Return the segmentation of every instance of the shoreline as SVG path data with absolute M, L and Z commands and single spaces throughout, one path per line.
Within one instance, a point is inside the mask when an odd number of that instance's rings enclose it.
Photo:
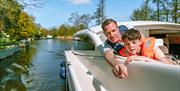
M 59 39 L 72 40 L 73 38 L 73 36 L 58 36 L 55 38 Z

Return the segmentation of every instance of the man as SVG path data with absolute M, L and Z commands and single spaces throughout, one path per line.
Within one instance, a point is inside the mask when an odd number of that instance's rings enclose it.
M 157 61 L 167 64 L 174 64 L 173 61 L 167 58 L 166 57 L 163 52 L 158 48 L 160 47 L 155 46 L 155 38 L 152 37 L 148 38 L 141 38 L 141 35 L 139 31 L 134 29 L 129 29 L 131 30 L 127 30 L 122 36 L 122 39 L 124 43 L 124 46 L 126 50 L 125 50 L 121 52 L 120 53 L 125 56 L 128 57 L 125 63 L 127 64 L 133 60 L 136 61 Z M 126 51 L 128 52 L 125 52 Z
M 107 38 L 106 43 L 105 41 L 104 55 L 107 62 L 116 70 L 112 70 L 119 75 L 118 76 L 114 75 L 117 77 L 122 78 L 126 78 L 128 75 L 126 66 L 118 61 L 118 60 L 114 55 L 114 53 L 118 53 L 118 51 L 122 48 L 124 47 L 121 44 L 121 35 L 119 31 L 119 29 L 117 25 L 117 22 L 112 19 L 108 19 L 104 21 L 102 25 L 102 27 L 103 31 Z

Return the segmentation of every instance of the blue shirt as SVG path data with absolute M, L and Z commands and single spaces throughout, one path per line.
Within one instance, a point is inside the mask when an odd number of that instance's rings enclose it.
M 105 41 L 104 52 L 108 50 L 114 50 L 112 51 L 116 54 L 118 54 L 119 50 L 121 50 L 123 48 L 123 44 L 119 43 L 112 43 L 108 40 Z

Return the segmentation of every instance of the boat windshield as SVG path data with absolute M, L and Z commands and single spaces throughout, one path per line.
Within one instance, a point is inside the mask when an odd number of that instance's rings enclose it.
M 85 35 L 80 35 L 82 36 L 76 37 L 73 39 L 73 44 L 72 49 L 77 50 L 95 50 L 95 49 L 94 45 L 92 41 L 89 37 Z

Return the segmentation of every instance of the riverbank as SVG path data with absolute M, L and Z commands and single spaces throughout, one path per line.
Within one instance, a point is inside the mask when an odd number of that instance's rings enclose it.
M 73 36 L 58 36 L 55 38 L 59 39 L 68 40 L 72 40 L 73 38 Z

